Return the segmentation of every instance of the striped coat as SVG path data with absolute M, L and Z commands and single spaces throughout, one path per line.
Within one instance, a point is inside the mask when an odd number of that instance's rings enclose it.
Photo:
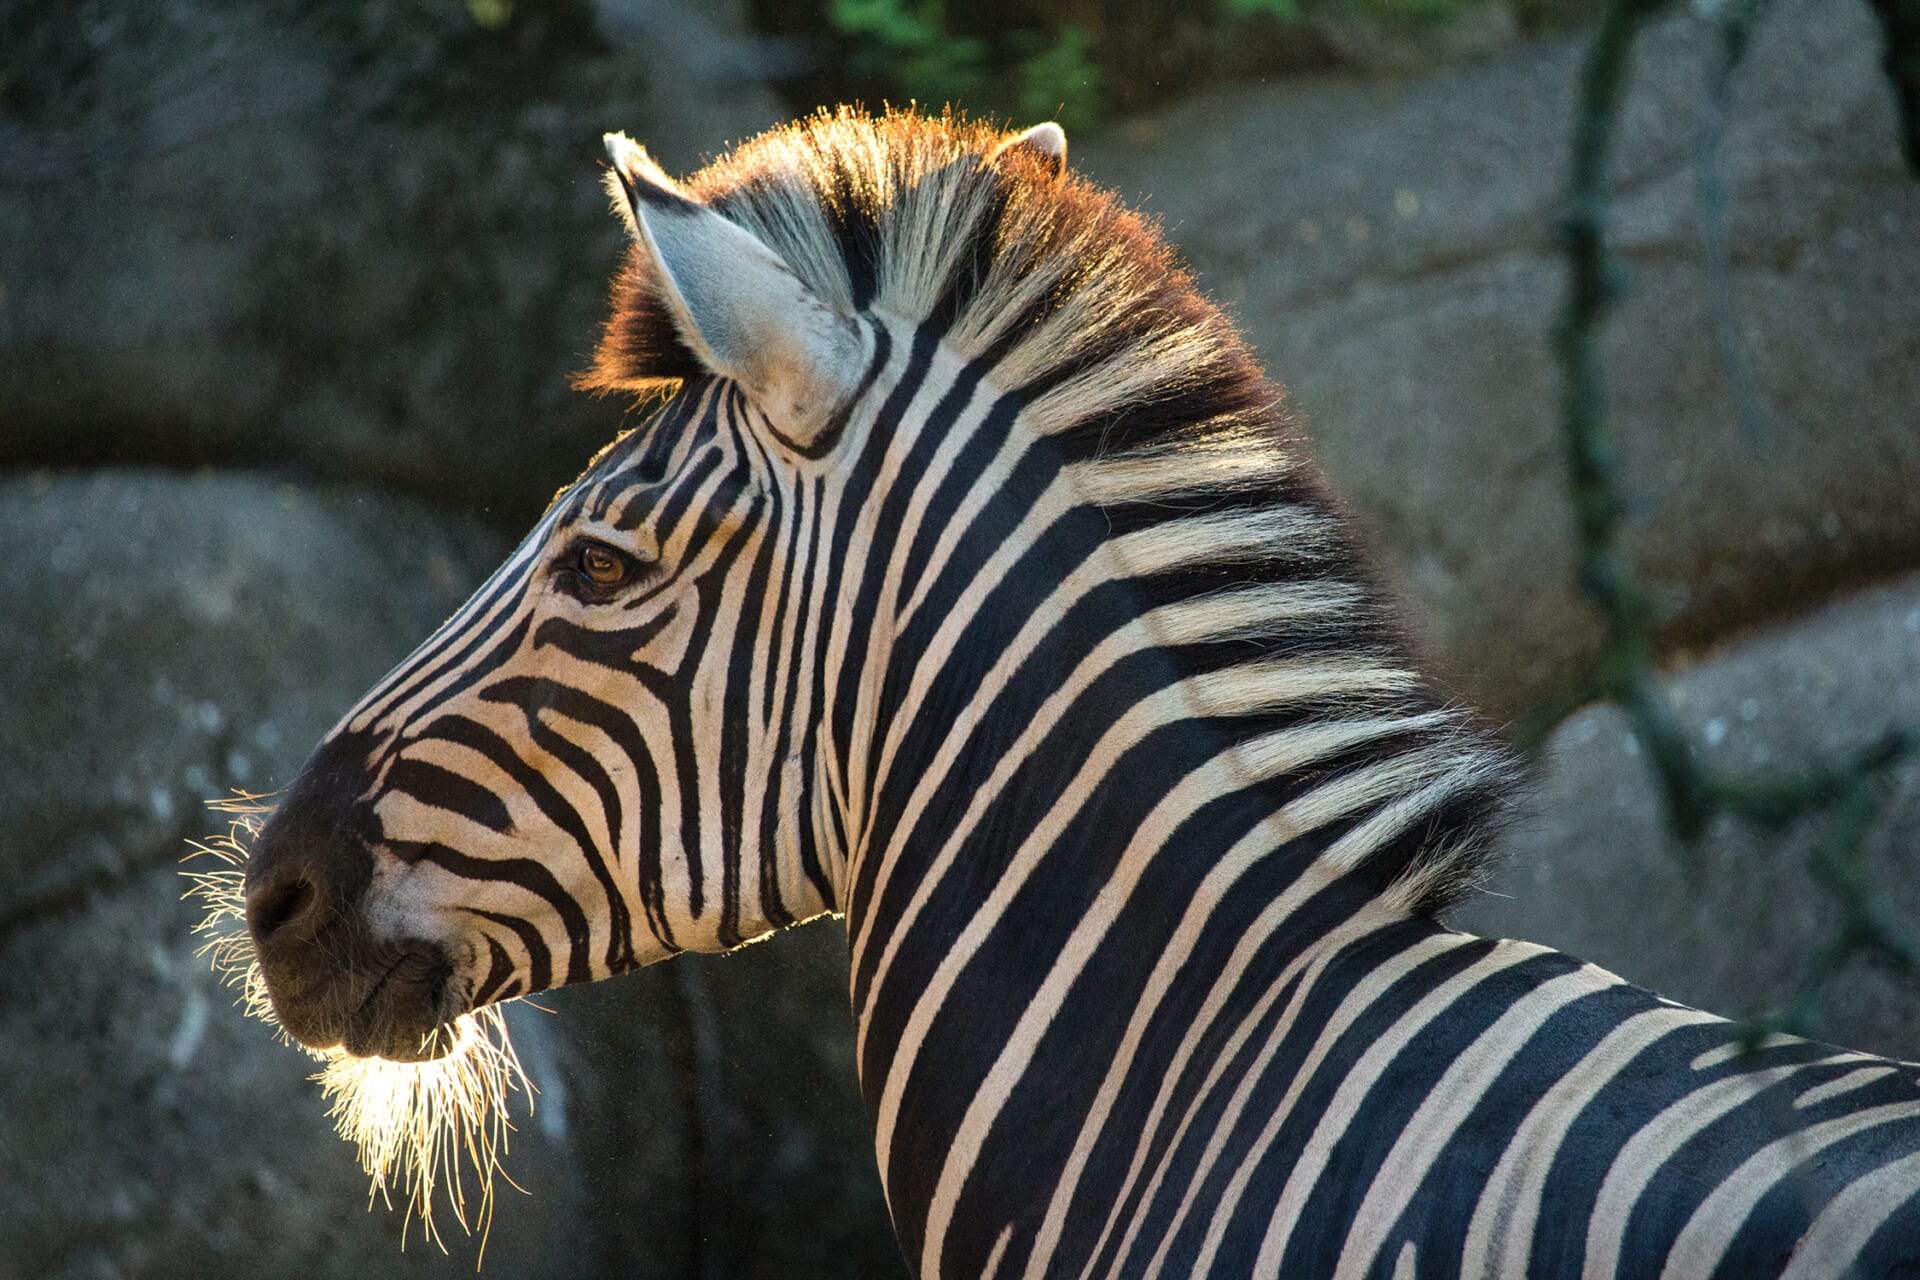
M 847 917 L 860 1072 L 892 1216 L 909 1263 L 930 1276 L 1893 1276 L 1920 1269 L 1920 1069 L 1793 1039 L 1746 1046 L 1739 1030 L 1542 947 L 1451 933 L 1440 914 L 1477 872 L 1516 775 L 1499 742 L 1418 675 L 1381 591 L 1255 360 L 1145 222 L 1064 169 L 1064 139 L 1051 124 L 1011 137 L 955 121 L 835 113 L 763 136 L 680 185 L 623 138 L 610 139 L 614 196 L 635 237 L 588 387 L 663 399 L 592 463 L 474 599 L 345 716 L 265 825 L 246 873 L 245 908 L 264 998 L 293 1037 L 336 1060 L 460 1058 L 474 1011 L 550 986 L 605 977 L 688 950 L 723 950 L 826 912 Z

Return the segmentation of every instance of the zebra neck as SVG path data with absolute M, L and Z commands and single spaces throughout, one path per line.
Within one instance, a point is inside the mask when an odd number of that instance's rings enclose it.
M 1426 892 L 1464 865 L 1451 855 L 1473 837 L 1502 760 L 1412 675 L 1375 598 L 1341 539 L 1334 510 L 1303 483 L 1233 500 L 1133 504 L 1166 473 L 1162 458 L 1144 480 L 1033 429 L 1020 399 L 1000 394 L 983 374 L 919 337 L 903 345 L 888 400 L 863 436 L 842 506 L 864 516 L 828 564 L 839 609 L 825 738 L 846 841 L 836 903 L 848 916 L 861 1071 L 885 1161 L 897 1125 L 913 1145 L 953 1138 L 968 1087 L 915 1065 L 963 1055 L 976 1032 L 989 1044 L 1036 1047 L 1046 1026 L 1091 1018 L 1080 1044 L 1110 1053 L 1122 1028 L 1099 1023 L 1106 993 L 1139 993 L 1158 981 L 1223 982 L 1254 919 L 1300 957 L 1363 929 L 1418 927 Z
M 1303 954 L 1338 937 L 1407 920 L 1407 909 L 1340 864 L 1337 849 L 1364 823 L 1317 772 L 1279 767 L 1286 758 L 1319 763 L 1327 755 L 1324 727 L 1311 718 L 1274 717 L 1253 737 L 1243 723 L 1195 714 L 1191 683 L 1151 644 L 1100 656 L 1099 645 L 1081 645 L 1082 660 L 1056 666 L 1048 646 L 1074 647 L 1058 633 L 1013 664 L 1003 646 L 963 645 L 955 653 L 975 689 L 1002 686 L 990 705 L 936 718 L 902 736 L 895 758 L 904 763 L 878 785 L 846 906 L 852 940 L 852 995 L 860 1034 L 864 1080 L 904 1079 L 894 1058 L 950 1008 L 1051 1007 L 1071 990 L 1139 989 L 1174 962 L 1195 980 L 1230 969 L 1248 912 L 1288 931 Z M 1386 751 L 1368 786 L 1377 793 L 1394 757 Z
M 965 806 L 946 831 L 906 842 L 869 909 L 854 911 L 853 991 L 862 1086 L 876 1125 L 876 1150 L 896 1225 L 912 1257 L 924 1239 L 944 1239 L 960 1213 L 967 1231 L 1033 1216 L 1032 1187 L 993 1171 L 961 1196 L 971 1169 L 1002 1171 L 1019 1163 L 995 1152 L 1009 1143 L 1038 1152 L 1037 1167 L 1071 1169 L 1080 1147 L 1103 1131 L 1089 1116 L 1107 1115 L 1115 1132 L 1134 1132 L 1153 1100 L 1148 1056 L 1185 1051 L 1191 1063 L 1235 1049 L 1220 1042 L 1280 1007 L 1334 954 L 1375 933 L 1407 942 L 1442 930 L 1386 902 L 1322 858 L 1331 831 L 1303 831 L 1209 724 L 1176 718 L 1117 729 L 1066 717 L 1036 734 L 1041 746 L 980 755 L 987 782 L 953 797 Z M 1168 1032 L 1182 1025 L 1206 1026 L 1206 1034 Z
M 1066 900 L 1151 871 L 1197 886 L 1215 865 L 1266 856 L 1356 883 L 1355 906 L 1379 897 L 1390 915 L 1430 909 L 1473 870 L 1488 811 L 1498 807 L 1511 769 L 1505 755 L 1412 673 L 1386 610 L 1346 546 L 1337 515 L 1311 484 L 1292 481 L 1263 497 L 1139 506 L 1127 498 L 1153 486 L 1109 458 L 1084 459 L 1031 425 L 1025 399 L 998 391 L 981 363 L 954 359 L 923 331 L 896 344 L 891 392 L 854 447 L 861 458 L 836 505 L 864 512 L 859 528 L 832 547 L 824 598 L 842 601 L 826 650 L 839 682 L 828 681 L 822 794 L 837 800 L 835 905 L 851 919 L 857 1000 L 890 940 L 931 903 L 944 924 L 973 919 L 991 892 L 1031 883 Z

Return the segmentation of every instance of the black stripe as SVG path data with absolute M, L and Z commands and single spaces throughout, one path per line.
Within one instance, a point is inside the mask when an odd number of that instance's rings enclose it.
M 397 858 L 410 865 L 422 863 L 433 865 L 461 878 L 476 882 L 512 884 L 541 899 L 555 911 L 567 932 L 570 954 L 566 984 L 588 979 L 587 948 L 590 927 L 578 903 L 566 892 L 544 864 L 533 858 L 477 858 L 437 842 L 390 842 L 387 847 Z
M 402 755 L 386 774 L 385 789 L 406 794 L 426 805 L 451 812 L 497 833 L 507 833 L 513 826 L 506 805 L 496 794 L 469 778 L 432 763 Z
M 791 735 L 796 725 L 805 724 L 798 753 L 806 772 L 802 780 L 802 788 L 811 788 L 816 781 L 812 769 L 817 741 L 816 729 L 821 688 L 817 683 L 808 691 L 811 713 L 802 718 L 797 711 L 803 692 L 803 657 L 812 621 L 813 583 L 823 535 L 822 522 L 818 515 L 822 505 L 819 481 L 808 480 L 800 491 L 796 520 L 807 541 L 796 595 L 797 607 L 791 648 L 784 656 L 790 673 L 785 701 L 778 714 L 779 735 L 774 759 L 784 761 L 795 748 Z M 809 809 L 802 807 L 802 869 L 822 901 L 831 901 L 833 897 L 830 881 L 808 817 Z M 835 843 L 846 857 L 843 838 Z M 837 814 L 838 805 L 826 806 Z M 825 638 L 814 637 L 818 645 Z
M 479 1008 L 492 1001 L 513 976 L 514 970 L 512 959 L 504 947 L 491 934 L 483 934 L 489 951 L 489 970 L 471 997 L 472 1007 Z M 484 914 L 470 909 L 471 914 Z

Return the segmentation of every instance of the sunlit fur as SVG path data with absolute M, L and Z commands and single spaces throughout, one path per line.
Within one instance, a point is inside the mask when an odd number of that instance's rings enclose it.
M 355 1144 L 361 1165 L 371 1178 L 370 1196 L 389 1201 L 396 1190 L 431 1242 L 442 1243 L 433 1216 L 437 1190 L 462 1229 L 486 1235 L 493 1211 L 494 1180 L 508 1147 L 510 1094 L 531 1094 L 531 1086 L 511 1044 L 500 1004 L 469 1013 L 435 1033 L 451 1046 L 444 1056 L 415 1064 L 352 1056 L 340 1050 L 305 1052 L 325 1065 L 315 1075 L 340 1135 Z M 254 796 L 240 796 L 211 806 L 233 816 L 226 831 L 193 843 L 184 875 L 193 882 L 185 893 L 206 911 L 194 932 L 205 939 L 198 951 L 238 995 L 236 1002 L 247 1014 L 278 1027 L 245 924 L 243 877 L 249 847 L 271 805 Z M 477 1196 L 470 1223 L 463 1164 L 474 1172 Z
M 1544 947 L 1454 934 L 1434 917 L 1479 869 L 1517 770 L 1494 736 L 1419 675 L 1390 603 L 1252 356 L 1146 222 L 1041 154 L 974 123 L 841 112 L 755 138 L 679 186 L 618 139 L 616 196 L 640 233 L 587 387 L 663 396 L 567 490 L 484 588 L 349 712 L 292 786 L 307 844 L 262 842 L 357 877 L 343 917 L 373 947 L 417 944 L 447 957 L 449 1009 L 612 975 L 684 950 L 723 950 L 827 910 L 846 916 L 857 1061 L 890 1211 L 908 1261 L 922 1276 L 1191 1275 L 1578 1274 L 1583 1255 L 1658 1275 L 1645 1218 L 1730 1274 L 1808 1230 L 1828 1275 L 1850 1256 L 1879 1265 L 1873 1231 L 1920 1235 L 1909 1164 L 1920 1147 L 1920 1095 L 1911 1070 L 1794 1041 L 1740 1053 L 1741 1032 Z M 788 340 L 824 312 L 856 340 L 784 382 L 818 345 Z M 374 965 L 313 950 L 309 969 L 360 993 Z M 579 574 L 583 544 L 638 567 L 601 591 Z M 794 386 L 848 389 L 844 403 L 805 405 Z M 1792 1153 L 1800 1140 L 1823 1144 L 1811 1174 Z M 754 272 L 726 269 L 750 231 Z
M 1459 706 L 1441 706 L 1411 669 L 1396 625 L 1357 557 L 1271 384 L 1226 316 L 1206 300 L 1153 225 L 1104 189 L 1057 168 L 1049 155 L 999 147 L 1006 136 L 989 124 L 896 111 L 874 116 L 842 107 L 752 138 L 680 184 L 685 193 L 758 235 L 828 307 L 941 325 L 943 354 L 991 365 L 994 387 L 1045 386 L 1022 403 L 1021 427 L 1057 439 L 1073 461 L 1064 470 L 1079 495 L 1137 526 L 1111 541 L 1118 576 L 1239 574 L 1245 590 L 1226 603 L 1206 589 L 1150 612 L 1149 639 L 1165 647 L 1240 641 L 1248 658 L 1313 628 L 1315 617 L 1354 636 L 1343 672 L 1302 662 L 1277 671 L 1250 659 L 1209 679 L 1205 706 L 1215 716 L 1248 715 L 1291 702 L 1324 674 L 1372 714 L 1391 718 L 1397 703 L 1419 708 L 1434 748 L 1423 761 L 1404 760 L 1395 780 L 1409 802 L 1327 855 L 1350 871 L 1428 816 L 1445 812 L 1445 835 L 1374 859 L 1385 906 L 1433 913 L 1476 880 L 1515 777 L 1513 763 Z M 579 383 L 592 391 L 656 392 L 702 372 L 677 337 L 647 254 L 635 247 L 615 285 L 612 313 L 592 369 Z M 1335 608 L 1303 603 L 1293 587 L 1263 588 L 1275 562 L 1316 573 Z

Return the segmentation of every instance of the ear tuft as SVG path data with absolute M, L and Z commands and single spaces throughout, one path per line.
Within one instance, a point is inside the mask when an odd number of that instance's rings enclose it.
M 1065 174 L 1067 141 L 1063 128 L 1058 123 L 1048 121 L 1034 126 L 1002 142 L 994 151 L 991 162 L 996 164 L 1011 154 L 1021 154 L 1047 171 L 1056 179 Z
M 634 206 L 643 203 L 654 208 L 690 212 L 697 207 L 641 146 L 635 143 L 623 133 L 607 133 L 602 136 L 611 166 L 612 177 L 619 190 L 612 192 L 631 218 Z

